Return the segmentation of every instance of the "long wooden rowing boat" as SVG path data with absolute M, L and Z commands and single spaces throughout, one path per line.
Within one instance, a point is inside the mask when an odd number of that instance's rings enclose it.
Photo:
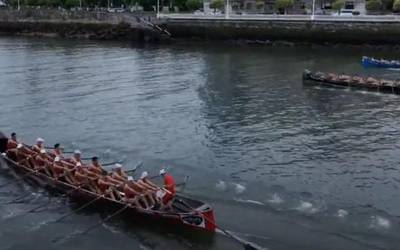
M 144 218 L 151 218 L 183 226 L 189 228 L 209 232 L 214 232 L 216 227 L 213 210 L 209 205 L 203 202 L 179 195 L 175 197 L 172 207 L 174 209 L 171 211 L 147 210 L 139 209 L 133 206 L 128 208 L 124 213 L 131 213 Z M 100 195 L 85 189 L 80 189 L 64 181 L 56 180 L 45 174 L 40 172 L 36 172 L 32 169 L 17 163 L 6 155 L 7 138 L 0 133 L 0 166 L 9 168 L 13 170 L 18 174 L 33 182 L 37 185 L 63 193 L 67 193 L 71 198 L 78 199 L 85 202 L 99 198 L 96 204 L 113 207 L 123 207 L 127 205 L 124 202 L 115 200 L 105 197 L 99 197 Z
M 314 85 L 331 87 L 342 88 L 349 88 L 362 89 L 370 91 L 384 92 L 385 93 L 400 94 L 400 81 L 388 80 L 382 79 L 378 79 L 371 77 L 350 76 L 344 75 L 338 75 L 330 73 L 316 72 L 315 73 L 308 70 L 303 71 L 303 84 L 308 85 Z

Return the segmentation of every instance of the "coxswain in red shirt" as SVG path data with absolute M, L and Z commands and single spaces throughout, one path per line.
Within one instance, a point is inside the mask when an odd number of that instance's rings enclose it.
M 11 135 L 11 138 L 8 139 L 7 148 L 7 150 L 13 149 L 17 148 L 18 145 L 17 136 L 15 132 L 14 131 Z
M 44 149 L 44 139 L 43 139 L 39 137 L 39 138 L 36 139 L 36 144 L 32 146 L 32 150 L 38 153 L 40 153 L 41 149 Z
M 176 192 L 175 187 L 176 189 L 176 185 L 174 180 L 172 176 L 168 174 L 166 170 L 165 169 L 161 169 L 159 174 L 162 176 L 164 183 L 164 189 L 165 193 L 160 195 L 162 200 L 162 209 L 172 209 L 172 205 Z

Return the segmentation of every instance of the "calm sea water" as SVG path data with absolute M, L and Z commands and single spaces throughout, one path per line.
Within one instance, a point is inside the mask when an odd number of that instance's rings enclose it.
M 104 162 L 124 159 L 126 169 L 141 161 L 145 162 L 142 168 L 153 174 L 166 165 L 179 183 L 187 175 L 191 177 L 183 193 L 213 205 L 219 225 L 243 238 L 269 249 L 399 249 L 400 183 L 399 160 L 400 96 L 332 89 L 303 87 L 301 77 L 303 69 L 372 74 L 396 79 L 400 72 L 383 70 L 363 70 L 359 63 L 362 54 L 400 58 L 400 54 L 387 50 L 378 51 L 322 47 L 295 48 L 227 45 L 223 44 L 183 44 L 139 47 L 116 43 L 102 43 L 74 40 L 0 37 L 0 130 L 6 133 L 17 132 L 23 141 L 31 144 L 37 136 L 44 137 L 49 145 L 60 142 L 69 150 L 79 148 L 86 156 L 99 155 Z M 132 218 L 120 217 L 103 224 L 91 233 L 56 242 L 52 240 L 87 228 L 111 212 L 92 208 L 76 214 L 58 223 L 46 224 L 77 206 L 67 199 L 53 197 L 42 190 L 20 182 L 0 189 L 0 249 L 98 249 L 243 249 L 240 245 L 218 233 L 211 237 L 179 231 L 165 225 L 138 223 Z M 33 193 L 19 203 L 6 204 L 27 191 Z M 0 184 L 13 179 L 7 170 L 1 170 Z M 39 212 L 27 213 L 30 208 L 47 203 Z

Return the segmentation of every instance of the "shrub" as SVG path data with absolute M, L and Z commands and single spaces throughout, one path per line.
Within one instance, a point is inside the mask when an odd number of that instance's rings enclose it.
M 187 9 L 191 11 L 196 10 L 202 7 L 200 6 L 202 5 L 200 1 L 201 0 L 187 0 L 185 6 L 186 4 Z
M 275 5 L 275 7 L 279 10 L 283 10 L 284 13 L 286 13 L 286 9 L 294 5 L 294 0 L 276 0 Z
M 374 11 L 381 10 L 382 6 L 382 1 L 380 0 L 367 0 L 366 3 L 366 9 L 369 11 Z

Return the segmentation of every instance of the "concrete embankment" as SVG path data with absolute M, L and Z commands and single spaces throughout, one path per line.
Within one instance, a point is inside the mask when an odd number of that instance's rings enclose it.
M 372 22 L 372 21 L 320 20 L 316 21 L 306 20 L 249 20 L 192 18 L 194 19 L 165 18 L 165 22 L 166 28 L 170 31 L 174 38 L 192 38 L 210 40 L 241 40 L 267 42 L 277 40 L 281 40 L 297 42 L 326 43 L 376 44 L 400 44 L 400 22 L 386 21 Z
M 142 41 L 158 41 L 164 39 L 163 35 L 156 31 L 146 20 L 155 18 L 151 16 L 140 16 L 123 13 L 94 12 L 78 11 L 74 12 L 42 9 L 23 9 L 19 11 L 15 10 L 3 9 L 0 12 L 0 33 L 7 34 L 29 35 L 38 36 L 51 36 L 71 38 L 83 38 L 105 40 L 119 40 Z

